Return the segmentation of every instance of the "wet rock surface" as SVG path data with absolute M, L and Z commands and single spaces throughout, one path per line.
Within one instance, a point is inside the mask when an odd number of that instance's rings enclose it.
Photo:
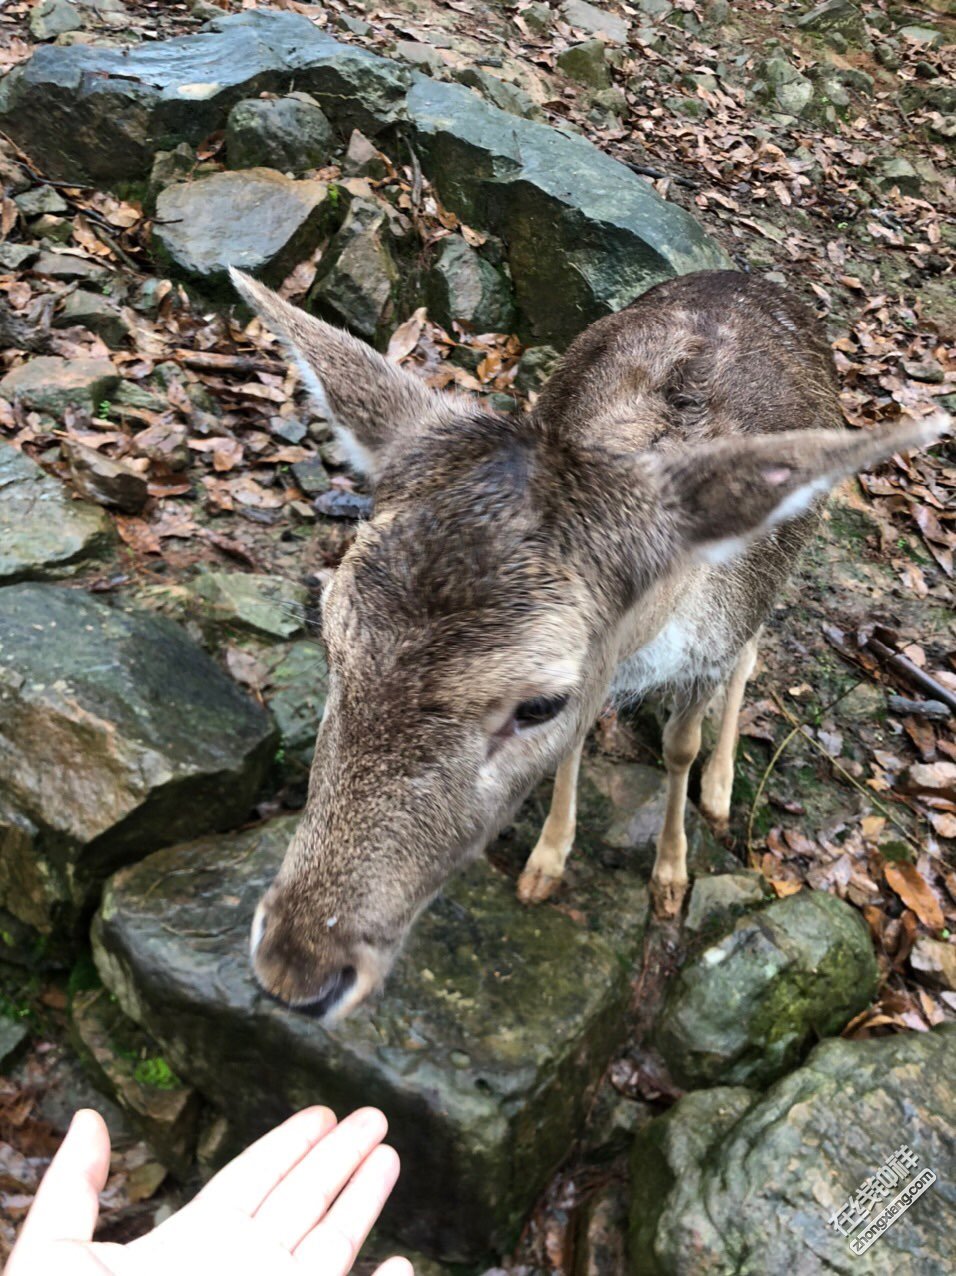
M 956 1069 L 956 1027 L 944 1024 L 928 1032 L 866 1041 L 827 1041 L 816 1047 L 803 1066 L 760 1095 L 739 1086 L 692 1092 L 637 1134 L 632 1155 L 631 1271 L 637 1276 L 756 1276 L 768 1272 L 814 1273 L 828 1271 L 865 1276 L 921 1276 L 948 1271 L 952 1252 L 951 1219 L 956 1200 L 956 1142 L 951 1119 Z M 903 1144 L 919 1157 L 919 1169 L 932 1168 L 938 1180 L 861 1255 L 849 1252 L 847 1238 L 828 1222 Z M 905 1184 L 892 1188 L 865 1215 L 872 1220 Z
M 723 1084 L 763 1084 L 792 1067 L 815 1040 L 839 1032 L 853 1016 L 868 1005 L 877 987 L 877 970 L 869 935 L 859 914 L 839 898 L 822 892 L 801 891 L 740 919 L 729 933 L 687 960 L 673 982 L 654 1031 L 654 1040 L 676 1080 L 684 1086 Z
M 11 584 L 24 580 L 51 578 L 68 574 L 75 565 L 105 553 L 114 540 L 108 518 L 95 505 L 72 499 L 59 481 L 45 474 L 36 463 L 6 443 L 0 443 L 0 584 Z
M 2 589 L 0 602 L 0 798 L 10 811 L 0 825 L 0 906 L 42 932 L 68 936 L 105 875 L 116 866 L 197 829 L 222 828 L 246 818 L 274 748 L 271 720 L 176 625 L 145 614 L 122 612 L 82 592 L 51 586 L 23 584 Z
M 419 920 L 382 997 L 331 1031 L 275 1005 L 255 988 L 247 962 L 247 932 L 253 909 L 285 850 L 295 819 L 280 819 L 228 838 L 212 838 L 160 852 L 111 879 L 94 929 L 98 969 L 126 1012 L 148 1026 L 177 1071 L 227 1112 L 235 1140 L 246 1139 L 293 1106 L 321 1100 L 342 1111 L 366 1101 L 383 1105 L 405 1169 L 385 1226 L 403 1241 L 445 1260 L 473 1260 L 512 1241 L 528 1207 L 576 1136 L 595 1080 L 623 1032 L 630 973 L 640 951 L 646 907 L 645 877 L 652 850 L 634 812 L 650 800 L 637 797 L 623 827 L 605 793 L 610 767 L 598 762 L 588 768 L 582 789 L 580 833 L 564 898 L 537 909 L 524 909 L 515 900 L 514 879 L 536 833 L 540 816 L 535 800 L 492 854 L 497 868 L 482 860 L 456 879 Z M 655 772 L 627 767 L 621 784 Z M 700 870 L 707 853 L 701 844 L 694 862 Z

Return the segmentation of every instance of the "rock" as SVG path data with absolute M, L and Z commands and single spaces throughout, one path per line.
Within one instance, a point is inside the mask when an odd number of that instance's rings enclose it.
M 859 6 L 847 0 L 826 0 L 795 20 L 797 28 L 810 34 L 821 36 L 835 32 L 839 33 L 849 44 L 867 48 L 869 43 L 862 11 Z
M 426 280 L 426 293 L 430 315 L 450 331 L 454 321 L 474 332 L 512 332 L 515 322 L 515 311 L 509 287 L 502 275 L 459 236 L 453 235 L 441 241 L 436 261 Z
M 662 18 L 667 16 L 673 12 L 674 7 L 669 0 L 638 0 L 637 6 L 640 11 L 649 17 L 654 18 Z
M 604 89 L 610 86 L 610 74 L 605 55 L 605 43 L 598 38 L 571 46 L 557 55 L 556 64 L 567 75 L 579 83 L 593 89 Z
M 564 0 L 559 9 L 563 18 L 570 26 L 594 36 L 604 36 L 613 43 L 626 44 L 631 25 L 624 18 L 588 3 L 584 0 Z
M 113 303 L 101 295 L 78 288 L 65 298 L 53 322 L 54 328 L 81 326 L 101 337 L 112 348 L 122 345 L 129 335 L 130 325 Z
M 93 413 L 102 401 L 109 398 L 120 379 L 110 360 L 90 358 L 67 359 L 56 356 L 40 356 L 27 361 L 11 371 L 0 381 L 0 396 L 18 402 L 26 409 L 61 417 L 68 407 Z
M 29 1036 L 29 1030 L 25 1023 L 20 1020 L 13 1019 L 4 1014 L 0 1018 L 0 1066 L 6 1070 L 10 1062 L 14 1060 L 20 1049 Z
M 30 15 L 30 31 L 36 40 L 52 40 L 63 34 L 82 29 L 84 24 L 82 17 L 75 5 L 68 0 L 42 0 L 32 8 Z
M 121 462 L 114 460 L 75 440 L 64 440 L 63 451 L 68 461 L 74 486 L 84 496 L 96 503 L 130 514 L 140 513 L 149 497 L 147 478 Z
M 679 1085 L 764 1084 L 795 1064 L 813 1041 L 836 1033 L 870 1001 L 876 990 L 877 970 L 867 928 L 854 908 L 828 893 L 804 890 L 740 919 L 730 932 L 686 961 L 670 988 L 654 1031 L 654 1042 Z
M 761 79 L 755 86 L 755 93 L 787 115 L 800 116 L 810 104 L 814 91 L 812 82 L 783 57 L 774 56 L 761 63 L 758 69 Z
M 69 206 L 56 189 L 49 186 L 39 186 L 30 189 L 14 197 L 14 201 L 22 215 L 27 218 L 34 217 L 47 213 L 55 214 L 69 211 Z
M 0 773 L 3 797 L 19 814 L 20 836 L 0 838 L 0 905 L 47 933 L 68 936 L 109 871 L 168 842 L 247 819 L 274 747 L 274 730 L 264 710 L 244 696 L 220 668 L 173 623 L 141 613 L 124 613 L 83 592 L 44 585 L 21 584 L 5 588 L 0 595 Z
M 389 310 L 393 291 L 398 282 L 398 270 L 387 243 L 387 218 L 384 210 L 370 200 L 353 199 L 345 220 L 323 254 L 319 274 L 308 298 L 308 304 L 335 322 L 342 323 L 367 339 L 374 339 L 381 329 Z
M 113 878 L 94 928 L 97 966 L 127 1013 L 146 1024 L 175 1069 L 231 1117 L 234 1143 L 220 1148 L 220 1157 L 301 1103 L 326 1100 L 342 1112 L 362 1102 L 378 1102 L 389 1114 L 391 1137 L 405 1168 L 384 1228 L 407 1244 L 446 1261 L 476 1261 L 490 1249 L 509 1250 L 525 1213 L 574 1140 L 598 1077 L 623 1032 L 633 964 L 640 952 L 646 904 L 645 880 L 653 855 L 654 820 L 635 821 L 637 806 L 662 808 L 660 772 L 587 763 L 582 782 L 579 834 L 570 868 L 566 902 L 527 911 L 515 901 L 514 879 L 539 830 L 541 794 L 528 805 L 494 852 L 506 875 L 481 860 L 455 879 L 419 920 L 382 997 L 364 1005 L 332 1031 L 281 1009 L 255 990 L 248 968 L 246 930 L 253 908 L 286 847 L 294 820 L 282 819 L 228 838 L 208 839 L 160 853 Z M 620 814 L 601 788 L 627 795 L 626 810 Z M 632 784 L 648 781 L 643 803 L 632 799 Z M 249 1090 L 249 1075 L 268 1078 L 268 1084 Z
M 237 103 L 229 114 L 226 127 L 226 151 L 229 167 L 236 169 L 264 167 L 295 173 L 329 164 L 334 146 L 332 128 L 326 116 L 316 102 L 306 94 L 293 94 L 286 97 L 268 100 L 252 99 Z
M 45 251 L 40 253 L 33 266 L 33 272 L 40 276 L 65 282 L 80 280 L 91 282 L 100 282 L 110 278 L 112 272 L 107 268 L 82 256 L 76 256 L 69 252 L 53 251 Z
M 50 215 L 43 215 L 30 224 L 30 231 L 35 237 L 56 243 L 67 244 L 71 241 L 73 228 L 70 220 Z
M 6 443 L 0 443 L 0 584 L 67 575 L 76 564 L 104 553 L 112 544 L 112 528 L 103 511 L 89 504 L 71 499 L 67 490 L 60 481 L 47 475 L 30 459 Z
M 956 945 L 950 942 L 935 939 L 922 935 L 917 938 L 909 959 L 914 969 L 920 971 L 933 983 L 956 992 Z
M 277 284 L 316 247 L 332 214 L 326 183 L 313 180 L 297 181 L 269 168 L 251 168 L 238 172 L 221 172 L 166 188 L 157 198 L 153 241 L 176 269 L 215 291 L 231 289 L 226 268 L 231 264 Z
M 772 897 L 771 887 L 759 873 L 742 870 L 738 872 L 700 877 L 692 885 L 685 923 L 687 931 L 697 931 L 723 924 L 740 913 L 766 902 Z
M 538 0 L 534 0 L 525 9 L 521 10 L 520 15 L 528 29 L 534 34 L 543 35 L 552 29 L 555 18 L 554 11 L 549 5 Z
M 185 181 L 192 177 L 198 162 L 194 148 L 187 143 L 181 143 L 171 150 L 161 150 L 156 153 L 150 172 L 147 188 L 146 202 L 150 208 L 155 207 L 155 201 L 162 190 L 173 183 Z
M 128 1115 L 134 1128 L 149 1143 L 164 1165 L 182 1178 L 189 1176 L 198 1133 L 200 1101 L 195 1089 L 182 1084 L 162 1058 L 156 1046 L 138 1026 L 124 1015 L 101 986 L 73 994 L 70 1009 L 73 1042 L 98 1087 Z
M 314 456 L 307 459 L 293 464 L 291 468 L 293 476 L 297 485 L 306 496 L 313 497 L 329 490 L 332 482 L 319 456 Z
M 0 266 L 7 270 L 16 271 L 28 267 L 39 256 L 39 250 L 33 245 L 4 242 L 0 247 Z
M 725 258 L 688 214 L 663 202 L 644 181 L 585 141 L 531 121 L 509 117 L 504 128 L 500 114 L 460 85 L 418 78 L 408 94 L 408 112 L 416 127 L 415 148 L 441 199 L 463 220 L 499 236 L 506 243 L 524 336 L 562 346 L 594 319 L 626 304 L 652 284 L 675 273 L 725 264 Z
M 912 44 L 925 48 L 942 48 L 945 43 L 945 38 L 942 32 L 934 28 L 922 26 L 912 25 L 900 28 L 898 33 L 901 38 Z
M 321 644 L 316 639 L 303 639 L 282 646 L 264 656 L 268 663 L 268 675 L 264 691 L 265 700 L 275 720 L 279 732 L 282 770 L 287 778 L 299 782 L 307 781 L 315 746 L 317 730 L 324 710 L 328 688 L 328 668 Z
M 510 83 L 498 76 L 479 67 L 467 66 L 453 70 L 453 77 L 457 82 L 476 89 L 488 102 L 505 112 L 528 119 L 538 119 L 542 117 L 542 112 L 529 93 L 516 84 Z
M 161 421 L 137 433 L 131 440 L 132 449 L 137 455 L 144 456 L 171 472 L 181 472 L 187 468 L 189 463 L 188 436 L 186 427 L 175 422 Z
M 446 71 L 446 63 L 436 47 L 426 42 L 414 40 L 400 40 L 395 44 L 394 53 L 397 58 L 429 76 L 440 75 Z
M 287 639 L 302 633 L 308 597 L 306 589 L 282 577 L 239 572 L 203 571 L 191 582 L 190 593 L 200 602 L 203 618 L 225 633 L 245 632 L 275 639 Z
M 358 130 L 353 130 L 343 162 L 343 172 L 348 176 L 363 177 L 378 181 L 388 175 L 388 164 L 382 154 L 366 136 Z
M 522 393 L 540 389 L 550 375 L 560 358 L 560 353 L 551 346 L 542 345 L 540 346 L 531 346 L 524 350 L 518 361 L 513 384 Z
M 691 1093 L 636 1135 L 632 1158 L 631 1271 L 637 1276 L 683 1276 L 687 1273 L 852 1272 L 861 1276 L 915 1276 L 948 1270 L 952 1249 L 951 1218 L 956 1151 L 952 1121 L 956 1064 L 956 1028 L 950 1023 L 924 1033 L 907 1032 L 867 1041 L 828 1041 L 817 1046 L 802 1067 L 774 1085 L 762 1097 L 735 1087 Z M 923 1169 L 932 1169 L 938 1177 L 922 1200 L 886 1230 L 862 1256 L 849 1252 L 848 1238 L 828 1222 L 902 1145 L 920 1158 L 916 1170 L 899 1169 L 907 1184 Z M 871 1222 L 901 1188 L 894 1186 L 868 1215 Z
M 293 88 L 312 95 L 345 134 L 356 126 L 373 136 L 395 118 L 407 84 L 407 71 L 358 47 L 339 44 L 300 14 L 252 11 L 215 19 L 194 35 L 118 48 L 84 44 L 68 48 L 43 46 L 0 85 L 0 125 L 48 174 L 77 181 L 113 183 L 146 178 L 156 152 L 186 142 L 195 147 L 212 132 L 223 127 L 230 109 L 239 101 L 267 90 L 275 92 Z
M 895 188 L 905 195 L 919 197 L 922 190 L 922 182 L 917 171 L 907 159 L 893 157 L 880 160 L 877 165 L 877 172 L 873 179 L 874 183 L 881 191 L 888 192 Z

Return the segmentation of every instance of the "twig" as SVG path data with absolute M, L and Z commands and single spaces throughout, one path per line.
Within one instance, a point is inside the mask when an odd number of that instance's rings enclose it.
M 805 724 L 798 721 L 779 700 L 775 693 L 771 692 L 771 697 L 784 716 L 807 741 L 824 756 L 837 772 L 855 788 L 893 824 L 919 854 L 923 848 L 912 836 L 907 828 L 892 812 L 875 797 L 872 791 L 864 786 L 842 766 L 808 730 Z
M 623 164 L 637 174 L 655 179 L 668 179 L 677 184 L 696 190 L 701 189 L 701 183 L 678 174 L 672 174 L 651 166 L 632 162 L 624 159 Z
M 944 703 L 937 700 L 915 700 L 894 694 L 890 694 L 888 698 L 888 707 L 894 713 L 938 720 L 945 720 L 951 716 L 951 709 Z
M 122 261 L 125 266 L 138 276 L 142 276 L 144 272 L 140 264 L 135 261 L 103 227 L 94 222 L 87 219 L 92 233 Z
M 210 351 L 196 351 L 180 348 L 173 351 L 173 358 L 190 368 L 198 371 L 215 372 L 233 372 L 245 374 L 255 372 L 283 373 L 284 369 L 283 365 L 261 357 L 240 355 L 223 354 Z
M 871 636 L 865 643 L 872 651 L 901 675 L 927 693 L 934 699 L 942 702 L 947 705 L 951 711 L 956 712 L 956 695 L 902 654 L 894 651 L 877 638 Z

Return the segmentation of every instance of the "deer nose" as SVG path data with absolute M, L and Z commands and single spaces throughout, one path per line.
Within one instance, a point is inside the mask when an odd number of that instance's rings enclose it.
M 356 980 L 356 969 L 352 966 L 346 966 L 326 980 L 316 997 L 306 1002 L 292 1003 L 289 1008 L 297 1012 L 316 1019 L 322 1019 L 352 988 Z

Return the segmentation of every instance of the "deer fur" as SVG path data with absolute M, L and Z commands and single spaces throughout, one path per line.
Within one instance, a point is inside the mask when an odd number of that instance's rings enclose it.
M 557 770 L 552 808 L 518 883 L 519 898 L 531 904 L 557 889 L 574 836 L 575 788 L 584 738 L 607 698 L 667 693 L 674 707 L 663 736 L 669 793 L 650 888 L 658 915 L 678 916 L 687 885 L 684 821 L 688 773 L 699 749 L 702 716 L 714 694 L 725 688 L 717 745 L 703 773 L 702 807 L 717 825 L 729 816 L 738 714 L 763 620 L 817 517 L 820 497 L 843 475 L 939 435 L 939 419 L 870 434 L 844 431 L 830 354 L 814 317 L 786 291 L 734 272 L 703 272 L 657 285 L 623 311 L 594 322 L 571 346 L 528 415 L 501 417 L 468 399 L 437 392 L 351 336 L 296 309 L 248 277 L 233 272 L 239 293 L 284 341 L 354 459 L 374 484 L 375 506 L 324 593 L 321 624 L 331 670 L 328 703 L 318 736 L 307 804 L 278 875 L 257 910 L 251 942 L 255 975 L 270 996 L 328 1019 L 346 1012 L 382 983 L 413 920 L 458 866 L 479 855 L 542 777 Z

